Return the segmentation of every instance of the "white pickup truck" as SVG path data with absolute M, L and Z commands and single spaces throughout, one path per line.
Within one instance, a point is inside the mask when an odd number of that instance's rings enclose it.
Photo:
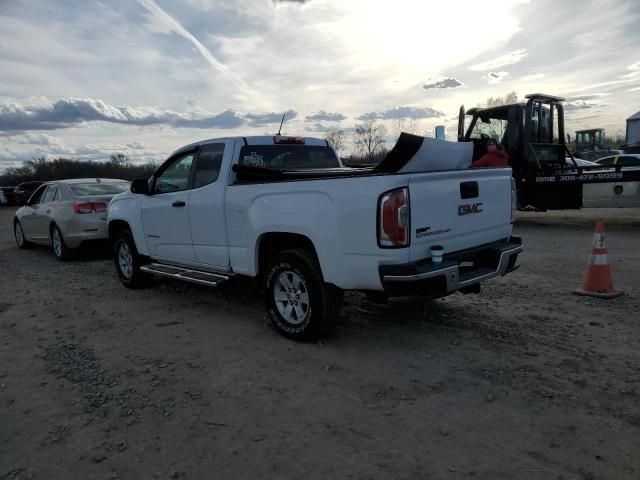
M 205 140 L 179 149 L 164 162 L 150 179 L 133 180 L 130 191 L 114 196 L 108 211 L 108 230 L 114 246 L 115 267 L 122 283 L 129 288 L 143 287 L 155 274 L 212 286 L 235 276 L 257 277 L 262 284 L 267 309 L 275 327 L 285 335 L 297 339 L 311 339 L 325 334 L 340 306 L 343 290 L 358 290 L 378 299 L 404 297 L 439 298 L 460 290 L 465 293 L 477 292 L 481 281 L 513 271 L 523 243 L 512 235 L 512 215 L 516 198 L 510 168 L 467 169 L 421 173 L 403 173 L 345 168 L 326 140 L 303 137 L 259 136 Z M 445 249 L 440 262 L 430 254 L 433 246 Z

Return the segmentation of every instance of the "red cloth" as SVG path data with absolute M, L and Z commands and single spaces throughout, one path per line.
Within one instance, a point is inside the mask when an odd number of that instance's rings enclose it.
M 489 152 L 471 164 L 471 168 L 486 167 L 508 167 L 509 156 L 505 151 L 501 150 L 495 150 Z

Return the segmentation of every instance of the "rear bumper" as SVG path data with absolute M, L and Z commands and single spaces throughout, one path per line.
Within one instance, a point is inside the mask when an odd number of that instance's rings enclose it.
M 108 239 L 108 234 L 107 221 L 100 219 L 83 219 L 82 222 L 73 221 L 63 225 L 61 227 L 63 235 L 66 245 L 70 248 L 78 248 L 83 242 L 97 240 L 104 240 Z
M 516 262 L 519 254 L 523 249 L 522 240 L 518 237 L 512 237 L 504 240 L 475 248 L 445 255 L 441 264 L 435 265 L 428 259 L 400 265 L 384 265 L 379 267 L 380 278 L 385 292 L 388 297 L 397 297 L 418 296 L 432 298 L 442 297 L 459 290 L 468 289 L 477 285 L 481 282 L 494 277 L 504 275 L 516 269 Z

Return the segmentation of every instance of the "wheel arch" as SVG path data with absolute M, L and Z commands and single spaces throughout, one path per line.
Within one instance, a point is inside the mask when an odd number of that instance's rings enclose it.
M 268 232 L 262 234 L 257 241 L 257 267 L 256 271 L 258 275 L 262 275 L 268 264 L 270 259 L 279 253 L 287 250 L 302 249 L 310 253 L 322 273 L 322 270 L 314 243 L 310 238 L 303 234 L 287 232 Z
M 109 222 L 108 227 L 108 232 L 109 240 L 113 243 L 117 235 L 124 231 L 128 231 L 131 232 L 131 228 L 128 222 L 124 220 L 117 219 Z

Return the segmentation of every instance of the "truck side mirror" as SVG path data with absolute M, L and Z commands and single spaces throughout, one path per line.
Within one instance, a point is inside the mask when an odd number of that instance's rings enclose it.
M 148 180 L 144 178 L 135 179 L 131 182 L 130 191 L 135 194 L 149 194 L 149 189 Z

